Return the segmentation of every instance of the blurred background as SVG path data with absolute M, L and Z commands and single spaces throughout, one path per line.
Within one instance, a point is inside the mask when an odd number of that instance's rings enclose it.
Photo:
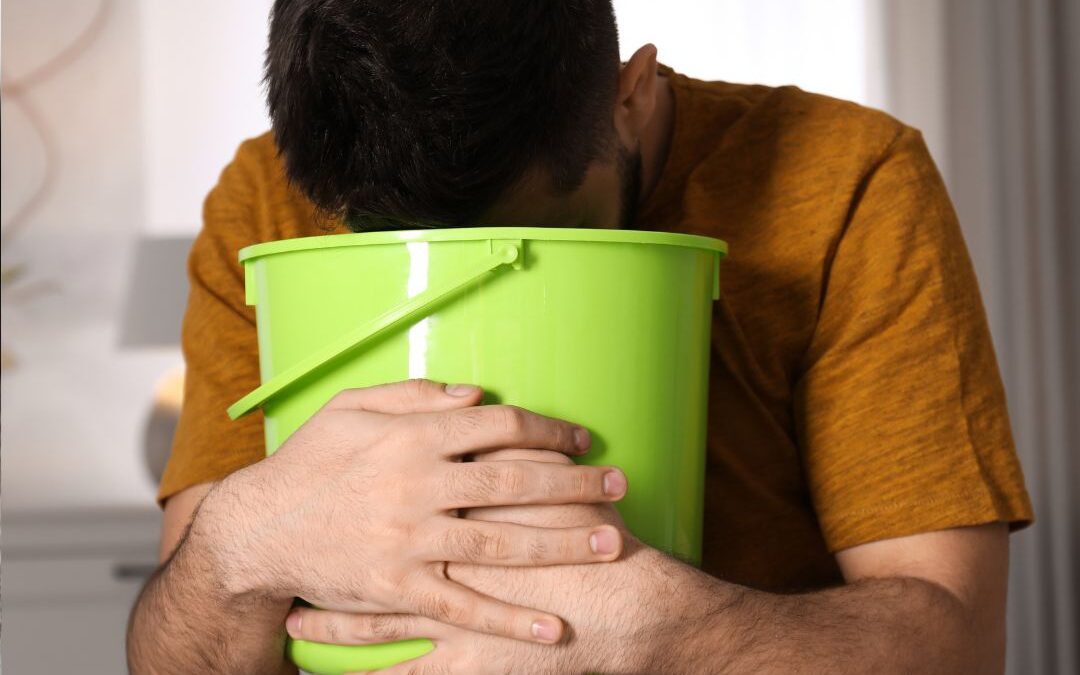
M 154 500 L 157 477 L 168 450 L 183 377 L 177 336 L 186 292 L 183 257 L 200 224 L 201 202 L 240 141 L 268 129 L 260 82 L 269 0 L 3 0 L 2 25 L 2 452 L 3 621 L 2 660 L 12 673 L 124 673 L 123 634 L 128 609 L 143 579 L 154 567 L 159 516 Z M 981 285 L 1008 394 L 1014 430 L 1039 521 L 1013 538 L 1009 618 L 1009 673 L 1080 673 L 1077 644 L 1080 603 L 1080 464 L 1074 451 L 1080 439 L 1080 1 L 1052 0 L 615 0 L 624 56 L 646 42 L 656 43 L 662 62 L 698 78 L 802 87 L 886 110 L 923 131 L 958 209 Z

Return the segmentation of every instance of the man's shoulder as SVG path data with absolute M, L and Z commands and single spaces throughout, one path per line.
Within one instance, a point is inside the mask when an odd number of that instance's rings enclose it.
M 231 162 L 224 168 L 216 186 L 208 198 L 207 205 L 234 212 L 243 210 L 248 216 L 238 220 L 248 231 L 243 235 L 253 243 L 268 240 L 327 234 L 337 228 L 337 223 L 329 216 L 320 212 L 315 206 L 288 178 L 272 132 L 268 131 L 240 143 Z
M 272 130 L 268 130 L 263 133 L 240 142 L 233 162 L 263 166 L 275 165 L 280 170 L 281 164 Z
M 648 215 L 661 226 L 671 221 L 684 230 L 727 240 L 732 250 L 728 288 L 733 300 L 741 271 L 754 270 L 745 278 L 746 304 L 741 310 L 745 316 L 763 288 L 762 270 L 775 270 L 776 294 L 788 293 L 801 282 L 802 296 L 811 299 L 801 310 L 807 326 L 815 319 L 823 269 L 829 265 L 854 211 L 884 200 L 897 201 L 907 193 L 909 204 L 917 195 L 918 181 L 896 181 L 893 194 L 866 190 L 867 182 L 901 153 L 928 176 L 933 165 L 929 155 L 913 151 L 922 144 L 917 132 L 883 112 L 853 103 L 788 86 L 774 87 L 685 79 L 676 91 L 676 134 L 666 171 L 671 170 L 667 186 Z
M 803 90 L 795 86 L 770 86 L 699 80 L 683 76 L 675 76 L 677 115 L 680 103 L 687 118 L 684 142 L 697 149 L 694 163 L 731 165 L 732 157 L 742 158 L 740 164 L 753 163 L 775 177 L 797 174 L 812 178 L 823 173 L 861 175 L 870 169 L 899 137 L 914 131 L 885 112 L 849 101 Z
M 238 147 L 231 161 L 224 169 L 218 185 L 226 188 L 278 192 L 290 190 L 290 186 L 272 132 L 268 131 L 259 135 L 242 141 Z

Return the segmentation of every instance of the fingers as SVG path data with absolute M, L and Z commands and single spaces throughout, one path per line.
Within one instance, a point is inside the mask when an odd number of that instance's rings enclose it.
M 622 471 L 615 467 L 600 467 L 520 460 L 447 464 L 442 472 L 441 479 L 443 505 L 445 509 L 472 508 L 494 506 L 548 504 L 585 504 L 617 501 L 626 494 L 627 480 Z
M 564 633 L 564 623 L 556 616 L 536 610 L 511 605 L 479 593 L 462 585 L 446 579 L 433 579 L 410 593 L 406 599 L 412 611 L 438 622 L 474 631 L 526 641 L 550 644 L 560 641 Z
M 499 566 L 542 566 L 604 562 L 615 560 L 621 553 L 623 544 L 621 532 L 610 524 L 593 527 L 539 528 L 509 523 L 477 521 L 446 517 L 441 519 L 439 533 L 425 539 L 428 543 L 424 553 L 429 560 Z
M 425 379 L 412 379 L 404 381 L 369 387 L 343 390 L 326 403 L 325 409 L 356 410 L 390 414 L 401 414 L 445 411 L 479 404 L 482 397 L 482 389 L 473 385 L 445 384 Z
M 550 450 L 571 455 L 582 455 L 591 445 L 591 437 L 588 431 L 576 424 L 544 416 L 513 406 L 497 405 L 479 406 L 484 392 L 474 385 L 446 385 L 424 379 L 414 379 L 407 381 L 341 391 L 324 406 L 324 410 L 350 410 L 409 416 L 401 421 L 403 437 L 433 449 L 447 457 L 511 448 Z M 418 419 L 410 414 L 428 415 L 427 419 Z
M 496 450 L 477 455 L 472 460 L 476 462 L 502 461 L 509 460 L 527 460 L 531 461 L 570 465 L 574 465 L 575 461 L 566 455 L 557 452 L 546 450 L 538 450 L 514 448 Z
M 435 639 L 445 632 L 445 627 L 424 617 L 402 614 L 362 614 L 330 611 L 304 607 L 297 607 L 292 610 L 286 620 L 286 629 L 291 638 L 315 642 L 346 645 L 373 644 L 408 639 L 421 638 Z
M 500 405 L 485 405 L 452 410 L 431 415 L 427 423 L 411 427 L 417 441 L 448 457 L 470 454 L 506 448 L 530 448 L 552 450 L 571 455 L 582 455 L 591 445 L 591 438 L 587 430 L 576 424 L 540 415 L 514 406 Z

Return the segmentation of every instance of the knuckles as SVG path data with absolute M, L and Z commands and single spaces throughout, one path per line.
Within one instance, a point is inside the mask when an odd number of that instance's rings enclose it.
M 443 496 L 446 502 L 446 506 L 450 508 L 467 506 L 480 503 L 486 503 L 490 500 L 492 492 L 492 483 L 494 479 L 493 471 L 477 463 L 457 464 L 444 476 L 443 489 Z
M 422 615 L 443 623 L 455 625 L 466 625 L 473 618 L 474 612 L 472 606 L 455 604 L 451 602 L 438 593 L 424 591 L 413 594 L 413 610 Z
M 508 405 L 500 405 L 491 408 L 494 418 L 493 423 L 497 425 L 501 431 L 511 438 L 520 438 L 526 430 L 530 413 L 519 407 Z
M 572 562 L 579 560 L 578 547 L 574 540 L 569 537 L 564 536 L 559 540 L 557 548 L 557 553 L 559 560 Z
M 358 635 L 362 630 L 357 631 L 357 639 L 393 640 L 405 637 L 410 631 L 411 620 L 385 614 L 375 614 L 368 617 L 362 635 Z
M 318 614 L 311 612 L 307 612 L 302 623 L 301 635 L 303 639 L 319 642 L 334 643 L 339 643 L 342 631 L 339 619 L 336 615 Z
M 465 562 L 504 561 L 511 557 L 513 551 L 511 543 L 507 537 L 486 532 L 474 527 L 447 529 L 441 536 L 438 548 L 442 555 L 447 559 Z
M 509 464 L 499 466 L 495 464 L 489 465 L 495 469 L 494 474 L 495 492 L 513 498 L 521 498 L 527 494 L 528 482 L 528 477 L 525 471 L 519 465 Z
M 548 559 L 549 551 L 548 543 L 542 535 L 538 533 L 531 538 L 527 546 L 527 558 L 532 563 L 544 562 Z
M 579 502 L 589 502 L 597 495 L 599 491 L 595 489 L 594 474 L 592 470 L 583 467 L 575 470 L 572 481 L 572 487 L 573 495 Z
M 410 618 L 386 614 L 346 615 L 315 610 L 305 612 L 301 624 L 300 639 L 319 642 L 338 644 L 360 644 L 370 642 L 392 640 L 410 636 L 414 622 Z
M 453 506 L 488 506 L 522 502 L 532 494 L 533 474 L 524 466 L 516 462 L 500 462 L 474 462 L 458 465 L 455 471 L 451 471 L 446 478 L 445 496 Z
M 406 402 L 415 406 L 419 406 L 429 400 L 434 394 L 441 393 L 441 388 L 432 381 L 424 378 L 412 378 L 399 383 L 398 387 L 402 398 Z
M 481 429 L 490 422 L 489 418 L 491 406 L 484 406 L 480 407 L 470 407 L 457 410 L 442 416 L 446 420 L 445 433 L 454 438 L 458 438 L 472 434 Z

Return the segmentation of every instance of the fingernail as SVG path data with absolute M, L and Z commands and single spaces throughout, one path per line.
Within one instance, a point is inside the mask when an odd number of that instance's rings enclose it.
M 296 638 L 300 635 L 302 619 L 302 614 L 297 611 L 293 611 L 287 616 L 286 625 L 287 631 L 291 637 Z
M 624 474 L 620 471 L 611 471 L 604 474 L 602 481 L 602 487 L 605 495 L 615 497 L 619 497 L 626 493 L 627 486 L 627 482 Z
M 557 641 L 558 637 L 558 629 L 556 625 L 549 620 L 541 620 L 533 623 L 531 629 L 533 636 L 541 641 L 553 643 Z
M 460 397 L 465 397 L 475 393 L 479 388 L 475 386 L 466 384 L 450 384 L 445 387 L 445 392 L 451 396 Z
M 588 430 L 581 427 L 575 428 L 574 435 L 575 443 L 579 449 L 583 451 L 588 450 L 591 446 L 591 436 Z
M 605 555 L 615 553 L 618 549 L 618 536 L 616 532 L 610 529 L 605 528 L 596 531 L 591 534 L 589 538 L 590 547 L 595 554 Z

